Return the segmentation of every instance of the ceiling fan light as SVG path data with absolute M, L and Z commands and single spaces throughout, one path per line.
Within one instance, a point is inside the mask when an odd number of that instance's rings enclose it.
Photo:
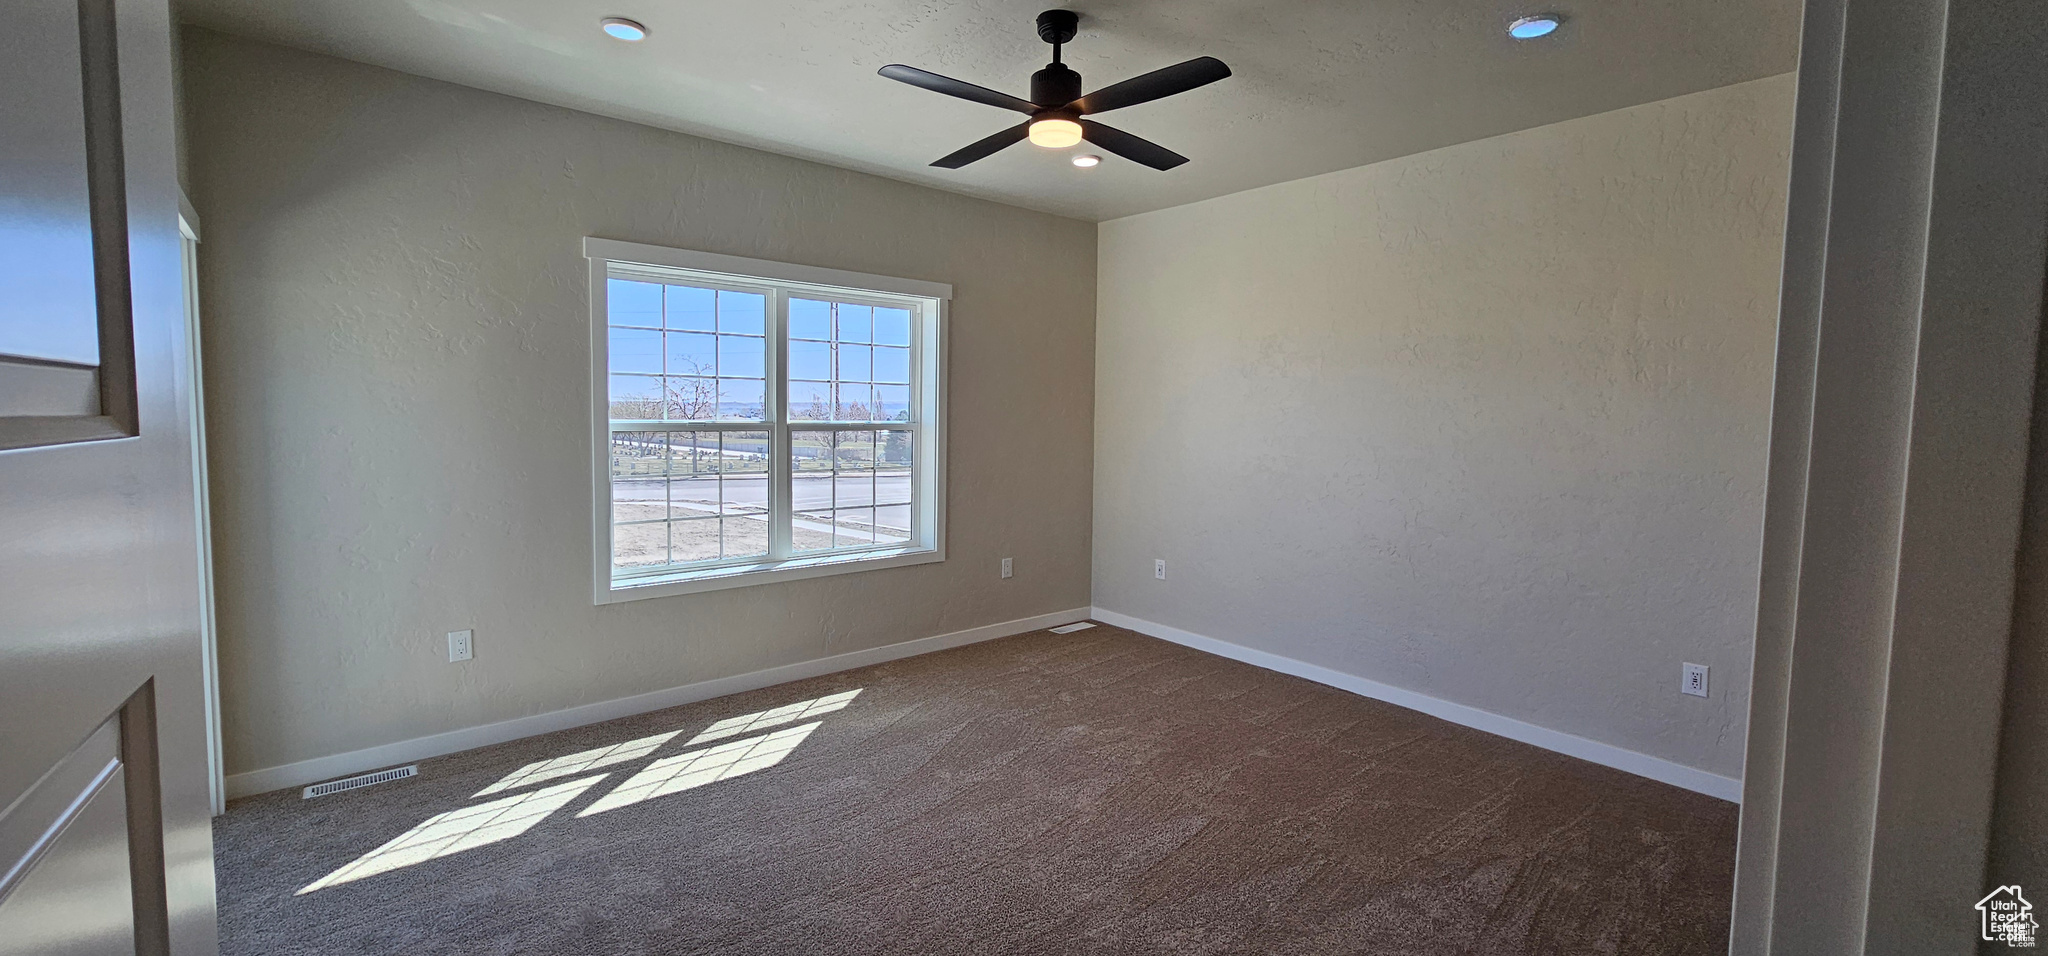
M 1092 154 L 1081 154 L 1073 157 L 1071 161 L 1074 166 L 1082 168 L 1091 168 L 1100 164 L 1102 160 L 1100 156 Z
M 1028 138 L 1033 144 L 1041 147 L 1057 149 L 1075 146 L 1082 141 L 1082 127 L 1074 120 L 1062 118 L 1046 118 L 1032 122 L 1028 131 Z

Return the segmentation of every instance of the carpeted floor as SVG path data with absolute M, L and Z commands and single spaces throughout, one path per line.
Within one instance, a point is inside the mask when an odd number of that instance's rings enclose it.
M 1283 675 L 1104 626 L 1067 636 L 1038 632 L 423 762 L 419 777 L 303 802 L 294 790 L 237 801 L 215 825 L 224 954 L 853 954 L 1024 953 L 1719 954 L 1725 952 L 1736 806 Z

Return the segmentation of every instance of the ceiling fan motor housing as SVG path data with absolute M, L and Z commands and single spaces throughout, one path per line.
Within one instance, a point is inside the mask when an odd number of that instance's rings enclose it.
M 1045 109 L 1056 109 L 1080 98 L 1082 90 L 1082 78 L 1078 73 L 1060 64 L 1054 63 L 1032 75 L 1030 102 Z
M 1037 19 L 1037 32 L 1043 41 L 1052 44 L 1063 44 L 1070 41 L 1077 35 L 1078 25 L 1078 14 L 1069 10 L 1056 9 L 1042 12 Z

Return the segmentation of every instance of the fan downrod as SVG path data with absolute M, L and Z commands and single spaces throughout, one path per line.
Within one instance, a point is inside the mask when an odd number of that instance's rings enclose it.
M 1046 68 L 1033 74 L 1031 84 L 1031 102 L 1047 110 L 1071 102 L 1081 96 L 1082 80 L 1079 74 L 1062 64 L 1060 54 L 1061 45 L 1072 40 L 1078 33 L 1078 16 L 1074 11 L 1054 9 L 1043 12 L 1037 18 L 1037 31 L 1042 40 L 1053 45 L 1053 58 Z

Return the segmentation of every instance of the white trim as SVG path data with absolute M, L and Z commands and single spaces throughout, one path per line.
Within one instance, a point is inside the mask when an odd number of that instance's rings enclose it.
M 210 491 L 206 443 L 201 316 L 199 303 L 197 247 L 200 240 L 196 214 L 181 190 L 180 194 L 181 270 L 186 340 L 186 367 L 180 370 L 187 379 L 190 448 L 193 478 L 200 607 L 200 627 L 209 802 L 212 815 L 217 816 L 225 812 L 226 796 L 222 739 L 215 581 L 211 534 Z
M 179 189 L 179 212 L 180 220 L 179 224 L 181 235 L 195 242 L 200 241 L 200 221 L 195 208 L 184 191 Z
M 600 258 L 590 258 L 589 274 L 591 381 L 592 449 L 592 579 L 594 604 L 606 604 L 610 589 L 613 508 L 609 472 L 610 438 L 610 414 L 609 325 L 599 318 L 608 315 L 609 262 Z
M 1095 620 L 1252 665 L 1298 677 L 1437 717 L 1451 722 L 1731 802 L 1740 803 L 1742 781 L 1618 747 L 1316 665 L 1095 607 L 1091 615 Z
M 678 572 L 672 575 L 650 577 L 642 583 L 634 583 L 634 578 L 600 583 L 594 594 L 594 603 L 601 605 L 642 599 L 783 582 L 831 575 L 942 562 L 945 556 L 937 548 L 909 548 L 862 552 L 842 552 L 745 565 L 732 565 Z
M 642 264 L 723 274 L 742 280 L 763 279 L 857 289 L 944 300 L 953 297 L 951 284 L 860 273 L 842 270 L 680 249 L 586 236 L 584 240 L 584 256 L 589 259 Z
M 228 797 L 235 798 L 299 786 L 379 768 L 424 760 L 477 748 L 890 661 L 1086 620 L 1091 609 L 1082 607 L 1003 622 L 626 697 L 417 738 L 228 776 L 226 782 Z
M 936 299 L 933 318 L 920 323 L 913 331 L 918 361 L 912 369 L 913 388 L 920 392 L 923 406 L 914 456 L 923 458 L 924 466 L 913 473 L 920 482 L 917 500 L 931 502 L 912 519 L 925 525 L 912 530 L 943 560 L 946 550 L 949 504 L 947 493 L 947 429 L 949 348 L 951 337 L 950 297 L 943 296 Z

